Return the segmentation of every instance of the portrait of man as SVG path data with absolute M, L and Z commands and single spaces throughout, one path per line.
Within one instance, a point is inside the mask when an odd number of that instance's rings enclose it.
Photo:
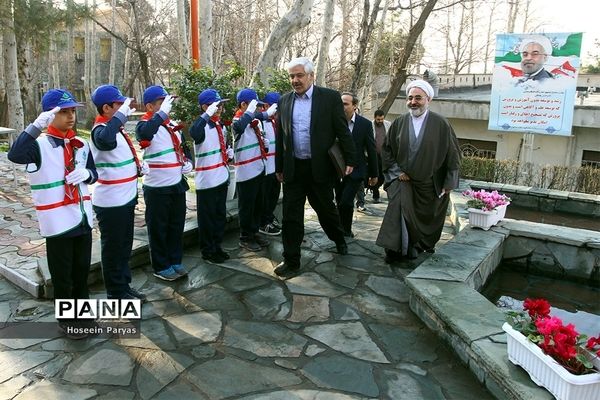
M 535 81 L 540 82 L 549 79 L 553 79 L 554 75 L 543 67 L 548 60 L 548 56 L 552 55 L 552 45 L 549 39 L 544 36 L 538 35 L 536 36 L 531 36 L 523 40 L 520 46 L 521 62 L 521 66 L 523 74 L 518 80 L 517 85 L 521 84 L 528 81 Z

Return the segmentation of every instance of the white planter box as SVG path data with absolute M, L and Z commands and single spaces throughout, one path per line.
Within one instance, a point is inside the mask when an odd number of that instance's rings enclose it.
M 478 209 L 472 208 L 468 208 L 469 216 L 469 224 L 474 227 L 478 227 L 484 230 L 488 230 L 495 225 L 504 218 L 506 211 L 507 205 L 502 205 L 493 210 L 489 211 L 485 211 Z
M 508 358 L 513 364 L 521 366 L 538 386 L 543 386 L 559 400 L 600 400 L 600 373 L 596 373 L 584 375 L 573 375 L 549 356 L 545 354 L 538 346 L 531 342 L 522 334 L 511 327 L 507 322 L 502 327 L 507 334 L 507 344 Z

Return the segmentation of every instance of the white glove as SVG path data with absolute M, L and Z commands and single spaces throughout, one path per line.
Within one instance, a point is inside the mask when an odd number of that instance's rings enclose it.
M 172 105 L 174 98 L 175 97 L 171 95 L 167 95 L 163 101 L 159 109 L 159 111 L 161 111 L 168 115 L 169 115 L 170 111 L 171 111 Z
M 140 166 L 140 174 L 143 175 L 148 175 L 150 171 L 149 165 L 144 161 L 143 161 Z
M 248 112 L 252 114 L 255 113 L 257 105 L 257 101 L 255 99 L 249 102 L 246 112 Z
M 53 120 L 54 119 L 56 114 L 60 109 L 58 106 L 49 111 L 42 112 L 36 119 L 32 124 L 41 131 L 42 130 L 49 126 L 49 125 Z
M 273 116 L 277 111 L 277 103 L 273 104 L 268 108 L 266 112 L 269 117 Z
M 83 182 L 89 178 L 90 176 L 90 172 L 85 168 L 76 168 L 75 170 L 68 174 L 65 178 L 67 184 L 73 185 L 77 185 Z
M 231 148 L 227 148 L 226 152 L 227 154 L 228 159 L 233 159 L 234 157 L 234 150 Z
M 212 103 L 206 110 L 206 114 L 210 117 L 211 117 L 217 112 L 220 102 L 221 101 L 219 101 Z
M 268 138 L 265 137 L 264 136 L 263 141 L 265 148 L 269 148 L 268 147 L 270 144 L 270 140 Z
M 194 169 L 194 168 L 191 162 L 187 161 L 186 161 L 184 165 L 182 167 L 182 172 L 183 174 L 187 174 L 191 173 Z
M 129 117 L 132 113 L 136 111 L 136 109 L 134 108 L 130 108 L 130 104 L 132 100 L 131 98 L 127 98 L 121 106 L 119 107 L 118 112 L 119 112 L 126 116 L 124 117 Z

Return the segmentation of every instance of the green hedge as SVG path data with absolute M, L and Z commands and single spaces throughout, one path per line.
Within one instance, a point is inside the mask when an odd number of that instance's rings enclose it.
M 485 158 L 464 156 L 462 160 L 461 169 L 461 178 L 526 186 L 600 195 L 600 169 L 591 167 L 571 167 L 548 165 L 538 165 L 530 163 L 523 163 L 513 160 L 498 160 Z

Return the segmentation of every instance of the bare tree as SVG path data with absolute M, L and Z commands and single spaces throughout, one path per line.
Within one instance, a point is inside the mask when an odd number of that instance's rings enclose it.
M 368 91 L 367 89 L 371 82 L 370 81 L 373 74 L 373 70 L 375 63 L 376 57 L 379 50 L 379 46 L 381 41 L 384 30 L 387 13 L 389 6 L 390 0 L 385 0 L 385 1 L 376 38 L 373 42 L 373 45 L 371 51 L 371 57 L 370 57 L 365 76 L 365 82 L 362 88 L 359 98 L 365 100 Z
M 359 45 L 358 52 L 355 61 L 353 62 L 354 68 L 354 73 L 352 78 L 351 89 L 352 93 L 357 93 L 359 85 L 362 80 L 365 68 L 364 65 L 365 58 L 367 54 L 367 49 L 373 30 L 374 30 L 381 0 L 374 0 L 372 11 L 370 8 L 370 4 L 369 0 L 364 0 L 364 5 L 363 14 L 360 26 L 360 32 L 358 41 Z
M 117 41 L 114 35 L 111 39 L 111 49 L 109 70 L 108 79 L 108 83 L 115 84 L 116 67 L 117 49 Z M 116 29 L 116 0 L 111 0 L 111 30 L 114 32 Z
M 290 38 L 301 29 L 309 24 L 311 19 L 311 10 L 314 0 L 295 0 L 291 8 L 277 23 L 271 32 L 269 36 L 264 50 L 260 56 L 253 74 L 252 85 L 258 78 L 263 82 L 267 82 L 270 75 L 269 68 L 276 68 L 281 59 L 287 43 Z
M 318 59 L 316 65 L 317 70 L 316 73 L 316 85 L 323 86 L 325 82 L 331 38 L 333 25 L 333 20 L 335 4 L 335 0 L 326 0 L 325 5 L 325 10 L 322 21 L 322 34 L 319 45 Z
M 10 0 L 2 5 L 3 10 L 0 13 L 0 19 L 2 20 L 3 32 L 3 47 L 4 71 L 8 109 L 8 125 L 19 132 L 24 131 L 24 114 L 23 105 L 21 101 L 20 83 L 18 70 L 17 49 L 14 20 L 14 2 Z
M 190 57 L 189 52 L 189 42 L 187 32 L 188 32 L 187 23 L 186 25 L 187 18 L 185 8 L 185 0 L 177 0 L 177 14 L 178 28 L 179 50 L 179 63 L 184 66 L 188 66 Z M 206 0 L 206 1 L 210 3 L 210 0 Z M 200 15 L 202 19 L 202 11 Z M 212 12 L 211 14 L 211 22 L 212 20 Z M 203 53 L 201 50 L 201 55 Z
M 438 0 L 428 0 L 415 24 L 410 28 L 404 49 L 401 51 L 399 65 L 396 71 L 389 90 L 382 104 L 379 108 L 387 113 L 394 102 L 398 94 L 408 75 L 407 72 L 407 66 L 412 52 L 415 47 L 418 38 L 425 26 L 426 21 L 436 4 Z
M 200 30 L 200 65 L 204 67 L 213 68 L 213 47 L 212 40 L 213 32 L 212 1 L 210 0 L 199 0 L 199 6 L 200 10 L 199 12 L 200 24 L 199 22 Z

